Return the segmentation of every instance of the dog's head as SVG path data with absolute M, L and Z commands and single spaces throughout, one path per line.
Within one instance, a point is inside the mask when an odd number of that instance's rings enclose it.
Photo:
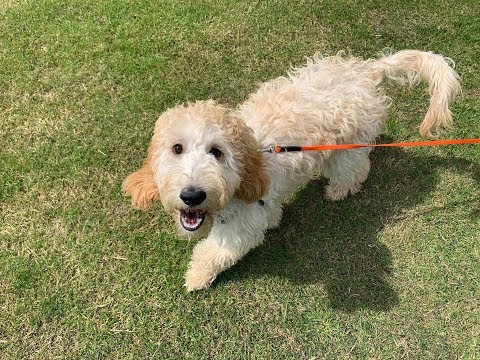
M 269 181 L 264 169 L 264 164 L 252 131 L 243 121 L 229 114 L 225 108 L 210 100 L 193 103 L 167 110 L 157 121 L 151 143 L 143 167 L 128 176 L 123 183 L 124 194 L 132 196 L 132 207 L 146 209 L 159 200 L 167 211 L 172 212 L 184 233 L 190 235 L 203 236 L 209 231 L 213 218 L 228 202 L 234 196 L 250 203 L 257 201 L 268 191 Z

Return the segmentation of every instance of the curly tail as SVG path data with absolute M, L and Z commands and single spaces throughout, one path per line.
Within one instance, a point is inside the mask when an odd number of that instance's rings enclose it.
M 386 77 L 397 82 L 404 83 L 407 81 L 412 85 L 417 85 L 420 81 L 424 81 L 429 84 L 430 106 L 424 119 L 420 126 L 420 134 L 423 136 L 432 135 L 432 130 L 437 133 L 442 127 L 450 130 L 453 126 L 452 114 L 449 108 L 449 103 L 457 94 L 461 93 L 460 79 L 457 73 L 453 69 L 453 61 L 440 55 L 414 50 L 404 50 L 393 54 L 387 55 L 372 63 L 372 66 L 381 73 L 382 77 Z

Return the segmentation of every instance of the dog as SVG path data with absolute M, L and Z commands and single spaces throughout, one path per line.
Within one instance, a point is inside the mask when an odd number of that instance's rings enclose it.
M 143 166 L 124 180 L 122 188 L 125 195 L 131 196 L 132 207 L 146 209 L 159 200 L 166 211 L 172 213 L 181 232 L 189 236 L 204 238 L 194 248 L 192 258 L 185 276 L 185 286 L 189 292 L 208 288 L 219 273 L 231 267 L 250 250 L 262 243 L 265 231 L 278 226 L 282 216 L 282 204 L 288 195 L 319 173 L 329 180 L 325 192 L 328 199 L 336 201 L 358 192 L 370 169 L 369 153 L 372 148 L 359 148 L 350 150 L 295 152 L 275 154 L 266 150 L 276 146 L 357 143 L 372 143 L 382 131 L 386 117 L 386 110 L 391 102 L 380 85 L 386 79 L 414 85 L 424 80 L 429 86 L 430 106 L 420 127 L 420 135 L 427 136 L 442 129 L 452 127 L 452 115 L 448 104 L 461 91 L 459 78 L 450 59 L 430 52 L 404 50 L 396 53 L 384 54 L 374 59 L 364 60 L 339 54 L 331 57 L 312 56 L 305 66 L 292 69 L 286 77 L 280 77 L 265 83 L 242 104 L 235 109 L 229 109 L 212 100 L 189 103 L 166 110 L 156 122 L 152 139 Z

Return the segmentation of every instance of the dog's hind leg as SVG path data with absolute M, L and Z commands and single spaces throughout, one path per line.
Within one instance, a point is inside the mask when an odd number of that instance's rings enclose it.
M 359 191 L 361 187 L 361 183 L 365 181 L 368 175 L 370 168 L 370 161 L 368 155 L 371 149 L 367 148 L 360 148 L 362 149 L 342 150 L 338 151 L 332 154 L 327 161 L 324 167 L 324 176 L 329 179 L 329 183 L 326 188 L 326 197 L 332 201 L 341 200 L 347 197 L 349 193 L 353 195 Z

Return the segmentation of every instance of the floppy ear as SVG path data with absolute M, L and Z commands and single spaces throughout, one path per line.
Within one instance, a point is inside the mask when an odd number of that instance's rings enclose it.
M 242 179 L 240 185 L 236 191 L 235 196 L 243 200 L 248 203 L 252 203 L 257 201 L 268 192 L 270 183 L 269 178 L 266 172 L 264 162 L 257 142 L 253 136 L 251 129 L 246 126 L 242 120 L 241 129 L 242 127 L 240 143 L 243 149 L 244 155 L 243 154 L 244 167 L 241 176 Z
M 159 191 L 154 181 L 153 171 L 151 170 L 152 148 L 150 144 L 147 157 L 142 168 L 131 174 L 125 179 L 122 185 L 122 190 L 125 196 L 131 196 L 131 203 L 132 207 L 143 210 L 148 209 L 155 202 L 159 200 Z

